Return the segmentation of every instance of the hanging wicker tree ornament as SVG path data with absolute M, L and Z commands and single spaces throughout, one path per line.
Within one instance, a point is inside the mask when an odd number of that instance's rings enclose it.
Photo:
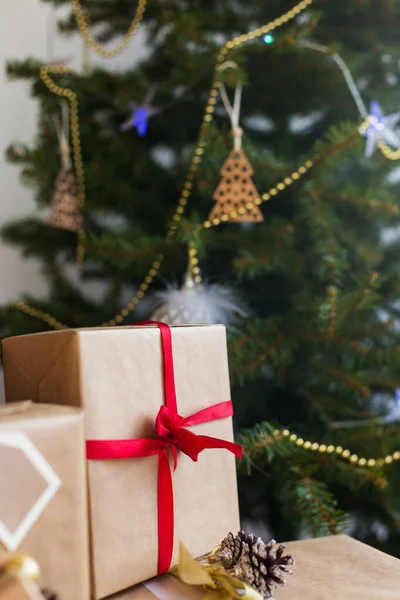
M 234 138 L 234 147 L 220 171 L 222 178 L 213 196 L 216 203 L 208 218 L 211 222 L 215 218 L 221 219 L 223 215 L 229 216 L 229 222 L 260 222 L 264 220 L 259 207 L 253 203 L 260 196 L 252 180 L 254 172 L 250 163 L 242 148 L 242 139 L 243 131 L 239 125 L 240 109 L 242 90 L 241 84 L 236 86 L 233 107 L 230 103 L 225 86 L 222 82 L 220 88 L 221 97 L 231 121 L 232 129 L 232 134 Z M 228 61 L 222 65 L 220 69 L 229 68 L 237 68 L 236 62 Z M 238 216 L 230 216 L 233 211 Z M 251 208 L 246 207 L 251 202 Z
M 83 221 L 80 209 L 75 178 L 71 163 L 69 141 L 69 118 L 68 103 L 62 104 L 62 122 L 56 121 L 56 127 L 59 143 L 61 158 L 61 167 L 55 182 L 54 190 L 51 202 L 51 210 L 48 223 L 55 227 L 72 231 L 77 232 L 81 230 Z
M 244 214 L 240 214 L 235 218 L 228 219 L 233 222 L 260 222 L 264 220 L 261 212 L 258 206 L 254 205 L 250 211 L 246 209 L 246 204 L 255 200 L 259 195 L 257 190 L 251 178 L 254 173 L 250 163 L 243 150 L 240 148 L 231 152 L 221 171 L 222 179 L 213 196 L 216 203 L 208 218 L 211 222 L 214 218 L 220 218 L 224 214 L 229 215 L 232 211 L 237 210 L 242 207 L 247 210 Z

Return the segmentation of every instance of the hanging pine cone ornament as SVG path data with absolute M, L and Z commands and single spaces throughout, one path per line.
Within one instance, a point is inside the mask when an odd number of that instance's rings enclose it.
M 61 164 L 59 172 L 54 185 L 54 190 L 51 202 L 51 210 L 48 221 L 51 226 L 75 232 L 79 232 L 82 228 L 83 221 L 76 182 L 71 160 L 71 151 L 69 143 L 70 133 L 69 105 L 67 101 L 63 101 L 61 108 L 61 118 L 54 118 L 59 145 L 59 150 L 61 157 Z
M 231 532 L 221 543 L 221 548 L 218 557 L 224 567 L 240 580 L 256 589 L 265 598 L 271 598 L 273 587 L 279 585 L 285 585 L 285 573 L 293 573 L 287 566 L 295 564 L 292 555 L 284 555 L 285 545 L 280 545 L 275 549 L 276 541 L 272 540 L 267 544 L 253 534 L 240 531 L 236 537 Z
M 81 228 L 82 218 L 80 211 L 74 173 L 69 169 L 62 165 L 55 182 L 55 187 L 51 203 L 51 212 L 49 218 L 49 224 L 55 227 L 77 232 Z

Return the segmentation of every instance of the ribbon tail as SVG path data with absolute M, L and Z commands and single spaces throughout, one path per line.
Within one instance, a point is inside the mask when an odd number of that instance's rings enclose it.
M 230 399 L 229 401 L 222 402 L 212 406 L 204 409 L 188 417 L 184 418 L 182 425 L 185 426 L 191 426 L 233 416 L 234 412 L 232 402 Z
M 200 435 L 198 437 L 202 444 L 204 449 L 213 449 L 218 448 L 225 449 L 234 454 L 238 458 L 242 458 L 243 454 L 243 450 L 241 445 L 236 443 L 208 436 Z
M 168 571 L 171 565 L 174 540 L 174 503 L 172 477 L 168 455 L 168 450 L 165 449 L 159 453 L 158 478 L 158 538 L 159 542 L 158 569 L 158 576 Z

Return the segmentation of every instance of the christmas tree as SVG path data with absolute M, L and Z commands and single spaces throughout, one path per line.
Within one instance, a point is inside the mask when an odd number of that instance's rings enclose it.
M 400 0 L 373 2 L 269 0 L 209 1 L 152 0 L 145 11 L 141 0 L 136 18 L 132 1 L 97 0 L 73 2 L 75 10 L 59 27 L 67 35 L 80 27 L 92 52 L 100 50 L 88 36 L 107 48 L 120 41 L 122 52 L 139 21 L 147 36 L 148 56 L 128 72 L 114 72 L 106 65 L 79 74 L 64 67 L 46 67 L 33 58 L 8 64 L 9 77 L 28 79 L 41 108 L 37 139 L 32 146 L 11 145 L 7 158 L 21 167 L 23 178 L 34 187 L 39 207 L 50 204 L 60 163 L 54 120 L 63 97 L 70 103 L 70 137 L 79 204 L 83 211 L 84 235 L 56 228 L 39 218 L 8 224 L 3 231 L 4 239 L 40 259 L 51 290 L 46 300 L 27 296 L 2 309 L 0 323 L 2 336 L 66 327 L 130 324 L 153 314 L 155 293 L 165 290 L 166 282 L 186 281 L 183 289 L 164 294 L 164 315 L 174 314 L 174 294 L 186 294 L 196 319 L 196 302 L 201 295 L 221 301 L 236 321 L 229 334 L 230 367 L 238 437 L 244 445 L 245 459 L 239 464 L 242 517 L 267 525 L 278 540 L 339 531 L 348 521 L 353 535 L 399 555 L 400 428 L 395 395 L 400 383 L 398 316 L 399 269 L 398 206 L 396 194 L 396 111 L 400 104 L 398 77 Z M 224 162 L 232 149 L 236 124 L 243 129 L 242 147 L 252 168 L 257 195 L 208 220 Z M 239 85 L 243 87 L 239 124 L 229 118 L 219 98 L 223 84 L 231 98 Z M 86 282 L 101 282 L 106 292 L 91 299 L 85 292 Z M 80 263 L 80 285 L 73 284 L 67 275 L 75 263 L 77 244 Z M 265 221 L 241 224 L 247 214 L 259 210 Z M 233 288 L 241 298 L 238 310 L 228 290 Z M 67 0 L 49 0 L 59 7 Z M 219 68 L 231 60 L 233 69 Z M 189 260 L 190 286 L 185 277 Z

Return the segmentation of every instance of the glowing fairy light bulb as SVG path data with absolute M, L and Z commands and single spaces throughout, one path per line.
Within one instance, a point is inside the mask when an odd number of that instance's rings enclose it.
M 266 45 L 272 44 L 275 40 L 274 36 L 270 34 L 266 34 L 263 38 L 264 41 Z

